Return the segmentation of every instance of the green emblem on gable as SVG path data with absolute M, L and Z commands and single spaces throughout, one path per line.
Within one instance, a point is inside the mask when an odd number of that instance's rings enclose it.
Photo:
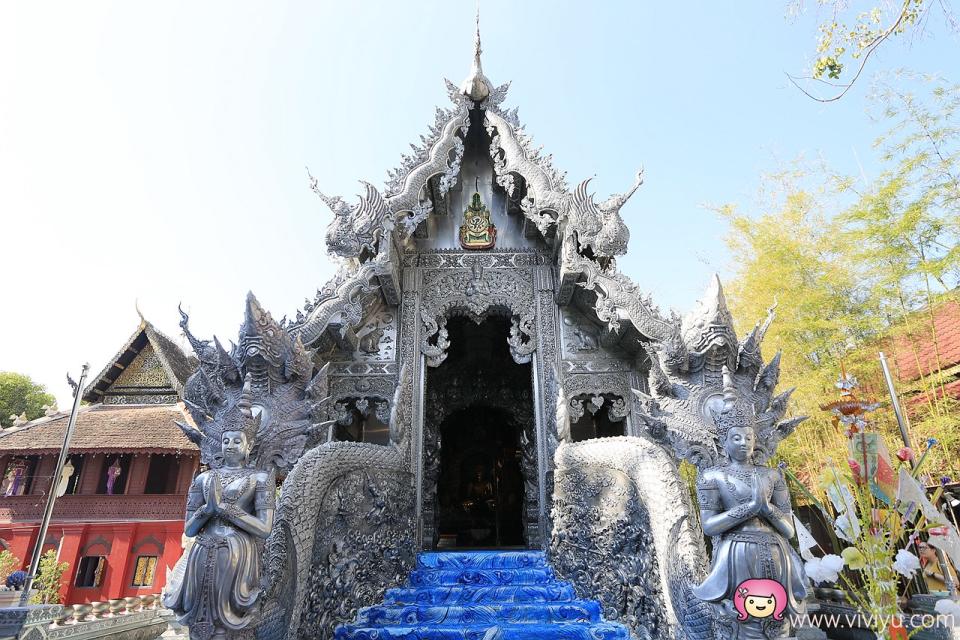
M 475 192 L 472 197 L 471 202 L 464 213 L 464 222 L 460 227 L 459 237 L 462 248 L 470 250 L 480 250 L 492 248 L 495 244 L 497 229 L 490 219 L 490 212 L 482 202 L 479 192 Z

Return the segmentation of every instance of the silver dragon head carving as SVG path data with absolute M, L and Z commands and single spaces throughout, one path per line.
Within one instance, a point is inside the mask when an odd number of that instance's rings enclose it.
M 378 254 L 380 242 L 395 225 L 394 218 L 387 201 L 375 186 L 365 181 L 359 181 L 365 186 L 365 195 L 361 196 L 358 205 L 349 205 L 339 196 L 328 196 L 318 188 L 318 180 L 308 172 L 311 190 L 322 200 L 334 215 L 327 229 L 325 239 L 329 253 L 344 258 L 356 258 L 363 262 Z
M 608 260 L 614 257 L 626 254 L 630 233 L 620 214 L 620 210 L 643 182 L 643 172 L 639 171 L 634 184 L 626 193 L 615 194 L 598 205 L 594 201 L 593 195 L 587 193 L 587 188 L 591 179 L 584 180 L 574 190 L 570 202 L 567 233 L 575 233 L 581 252 L 590 252 L 596 259 Z

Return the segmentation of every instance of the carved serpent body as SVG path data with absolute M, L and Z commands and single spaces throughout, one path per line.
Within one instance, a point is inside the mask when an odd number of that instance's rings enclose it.
M 386 587 L 397 585 L 413 566 L 414 539 L 412 475 L 402 455 L 395 448 L 362 443 L 336 442 L 323 445 L 306 453 L 284 482 L 278 505 L 276 525 L 267 543 L 266 567 L 269 595 L 258 633 L 259 640 L 282 640 L 286 638 L 331 638 L 336 625 L 353 619 L 359 607 L 381 600 Z
M 619 437 L 560 444 L 555 455 L 554 529 L 550 550 L 556 569 L 583 592 L 601 596 L 606 617 L 626 623 L 638 638 L 689 638 L 693 640 L 713 640 L 713 615 L 689 590 L 706 574 L 705 551 L 702 540 L 688 521 L 691 508 L 688 492 L 671 454 L 657 444 L 642 438 Z M 630 517 L 642 513 L 642 518 Z

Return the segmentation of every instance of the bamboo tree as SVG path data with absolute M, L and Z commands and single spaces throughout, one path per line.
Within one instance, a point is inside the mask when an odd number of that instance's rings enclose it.
M 826 460 L 844 461 L 846 454 L 842 429 L 817 411 L 818 399 L 832 392 L 833 376 L 841 361 L 861 382 L 864 390 L 878 397 L 886 395 L 875 352 L 882 350 L 898 355 L 897 366 L 905 366 L 904 355 L 912 358 L 919 375 L 912 385 L 919 401 L 908 402 L 916 442 L 933 437 L 943 442 L 925 468 L 933 475 L 959 475 L 960 459 L 951 453 L 960 443 L 960 404 L 947 394 L 943 355 L 935 319 L 941 304 L 960 298 L 956 285 L 960 280 L 960 88 L 938 80 L 923 82 L 924 92 L 911 93 L 902 88 L 916 79 L 904 76 L 896 85 L 879 85 L 875 95 L 879 121 L 887 132 L 878 139 L 876 148 L 884 169 L 876 179 L 865 184 L 833 174 L 826 166 L 800 163 L 762 179 L 760 206 L 745 213 L 731 204 L 716 209 L 729 225 L 727 240 L 733 258 L 734 277 L 726 289 L 733 316 L 742 320 L 760 317 L 772 300 L 778 299 L 777 319 L 768 332 L 763 348 L 784 351 L 780 384 L 795 388 L 791 412 L 811 416 L 780 448 L 780 456 L 814 495 L 818 495 L 815 479 Z M 892 442 L 900 440 L 894 415 L 886 408 L 875 413 L 874 425 Z M 932 345 L 933 355 L 927 361 L 921 356 L 920 345 Z

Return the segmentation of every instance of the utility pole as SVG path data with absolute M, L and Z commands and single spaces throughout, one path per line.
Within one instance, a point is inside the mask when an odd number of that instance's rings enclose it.
M 882 351 L 878 354 L 890 398 L 903 442 L 906 447 L 912 448 L 909 436 L 907 419 L 901 408 L 891 375 L 888 366 L 885 355 Z
M 57 496 L 61 473 L 66 461 L 70 442 L 75 428 L 81 395 L 90 364 L 84 364 L 79 381 L 74 388 L 74 401 L 56 467 L 51 478 L 47 496 L 45 508 L 40 528 L 31 559 L 29 570 L 23 588 L 19 604 L 25 606 L 29 598 L 30 591 L 38 570 L 43 545 L 52 515 Z

